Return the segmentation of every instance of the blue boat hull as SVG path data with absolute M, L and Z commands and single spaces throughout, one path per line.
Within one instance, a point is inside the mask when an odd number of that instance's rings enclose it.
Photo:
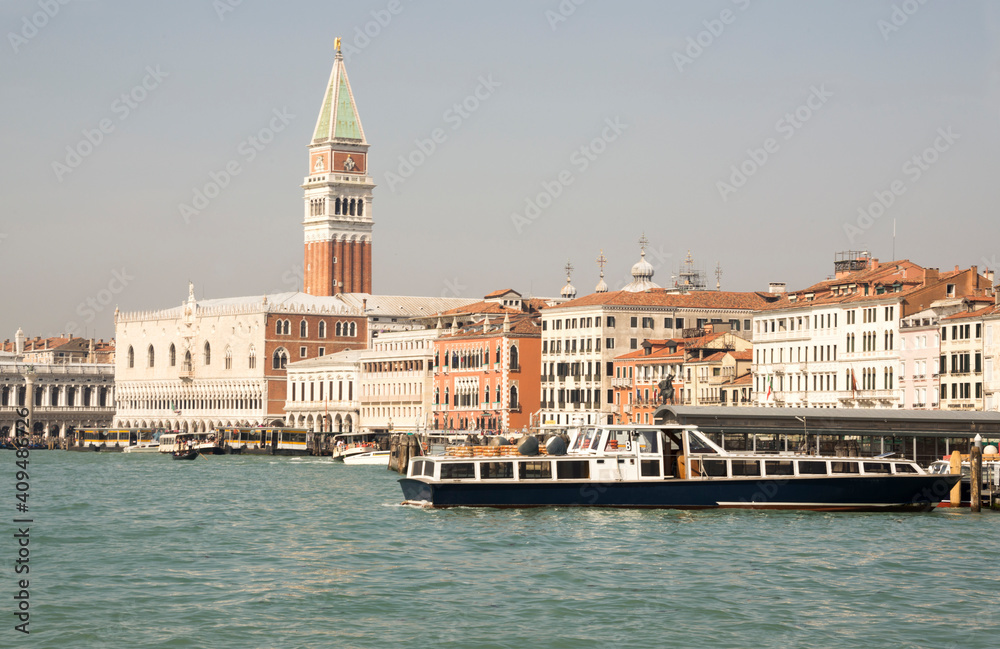
M 406 503 L 437 507 L 522 507 L 569 506 L 700 509 L 725 507 L 755 509 L 799 509 L 829 511 L 882 511 L 929 510 L 949 493 L 959 476 L 941 475 L 907 475 L 903 476 L 879 476 L 768 478 L 704 480 L 677 480 L 599 483 L 595 482 L 540 482 L 481 483 L 471 482 L 431 483 L 411 478 L 400 479 Z

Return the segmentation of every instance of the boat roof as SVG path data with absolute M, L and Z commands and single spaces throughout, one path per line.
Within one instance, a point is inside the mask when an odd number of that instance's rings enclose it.
M 977 433 L 991 437 L 1000 436 L 1000 411 L 949 411 L 852 408 L 848 409 L 743 407 L 735 406 L 688 406 L 666 405 L 659 408 L 654 415 L 656 422 L 693 425 L 708 433 L 726 432 L 733 433 L 792 433 L 806 431 L 811 434 L 897 436 L 933 436 L 974 437 Z

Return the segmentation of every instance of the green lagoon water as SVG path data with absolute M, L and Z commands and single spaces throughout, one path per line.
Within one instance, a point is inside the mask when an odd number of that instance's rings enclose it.
M 734 648 L 923 647 L 969 649 L 1000 647 L 1000 515 L 940 510 L 930 514 L 831 514 L 800 512 L 704 512 L 565 509 L 427 511 L 402 506 L 397 476 L 377 467 L 348 467 L 323 458 L 213 457 L 178 463 L 164 456 L 49 452 L 31 453 L 30 636 L 14 632 L 14 455 L 0 451 L 3 577 L 0 646 L 69 648 L 204 647 L 223 649 L 318 647 L 537 648 L 713 647 Z

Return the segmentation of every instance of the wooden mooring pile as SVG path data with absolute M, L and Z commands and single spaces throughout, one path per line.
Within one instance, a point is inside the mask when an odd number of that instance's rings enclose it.
M 408 465 L 411 458 L 420 456 L 424 453 L 420 440 L 416 435 L 408 434 L 393 434 L 390 439 L 389 446 L 391 453 L 388 466 L 389 470 L 405 475 L 408 469 Z
M 983 456 L 982 449 L 977 447 L 973 446 L 968 455 L 957 453 L 952 453 L 950 459 L 950 470 L 952 474 L 961 474 L 962 461 L 968 461 L 970 472 L 970 507 L 972 512 L 979 512 L 984 504 L 991 509 L 1000 509 L 1000 467 L 992 463 L 998 459 L 997 455 L 990 455 L 985 458 L 991 461 L 992 469 L 987 471 L 984 477 Z M 961 481 L 953 487 L 950 497 L 952 503 L 961 503 Z M 984 483 L 987 488 L 984 493 Z

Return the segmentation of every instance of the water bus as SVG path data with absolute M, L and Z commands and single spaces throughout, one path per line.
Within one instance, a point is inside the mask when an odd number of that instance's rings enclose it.
M 309 453 L 308 442 L 309 431 L 302 429 L 280 428 L 225 428 L 219 430 L 224 446 L 233 453 L 279 455 L 305 455 Z
M 219 437 L 215 431 L 207 432 L 187 432 L 171 431 L 162 434 L 159 439 L 158 452 L 163 453 L 168 453 L 172 454 L 178 451 L 193 451 L 206 455 L 220 455 L 225 453 L 225 449 L 221 446 Z
M 77 444 L 69 446 L 68 450 L 80 451 L 122 452 L 129 447 L 152 444 L 157 434 L 155 429 L 149 428 L 113 429 L 103 428 L 76 428 Z
M 604 426 L 573 429 L 564 437 L 549 438 L 539 455 L 529 455 L 532 444 L 500 447 L 452 447 L 449 454 L 413 458 L 400 482 L 406 504 L 430 507 L 477 506 L 504 507 L 573 506 L 698 509 L 703 508 L 792 509 L 831 511 L 887 511 L 928 510 L 934 506 L 958 480 L 958 476 L 929 474 L 913 461 L 888 457 L 851 457 L 780 453 L 768 455 L 726 452 L 693 426 L 665 425 L 661 426 Z
M 379 434 L 372 432 L 365 432 L 361 433 L 345 433 L 334 435 L 331 441 L 331 460 L 343 460 L 350 456 L 368 453 L 381 449 L 378 437 L 384 437 L 386 434 Z

